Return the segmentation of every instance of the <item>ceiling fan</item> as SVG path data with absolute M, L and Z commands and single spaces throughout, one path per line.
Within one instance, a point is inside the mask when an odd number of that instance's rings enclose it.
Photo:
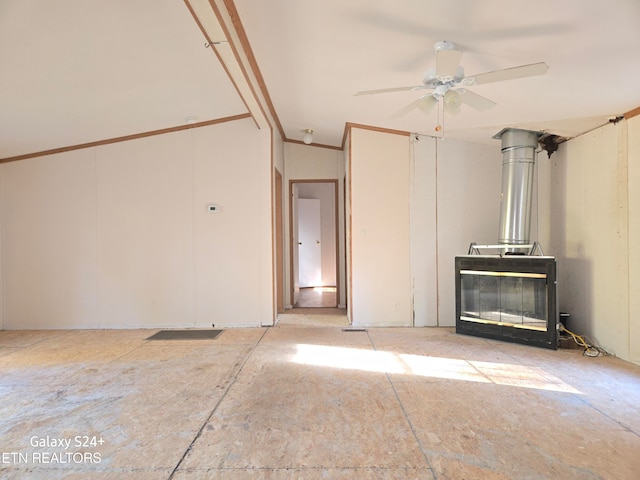
M 370 90 L 357 92 L 354 96 L 368 95 L 411 90 L 432 90 L 432 92 L 425 94 L 396 113 L 396 117 L 402 116 L 417 108 L 427 112 L 442 100 L 446 110 L 451 113 L 456 113 L 464 103 L 477 111 L 484 111 L 496 106 L 495 102 L 465 88 L 471 86 L 539 75 L 545 74 L 549 67 L 543 62 L 525 65 L 469 76 L 465 76 L 463 67 L 459 64 L 463 52 L 455 48 L 452 42 L 440 41 L 433 46 L 436 52 L 436 67 L 427 71 L 421 85 Z

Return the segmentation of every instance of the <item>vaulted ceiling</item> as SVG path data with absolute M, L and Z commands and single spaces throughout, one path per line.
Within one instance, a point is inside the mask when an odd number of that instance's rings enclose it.
M 640 3 L 636 0 L 583 1 L 521 0 L 320 0 L 108 0 L 0 0 L 0 159 L 179 128 L 251 114 L 260 128 L 270 123 L 288 140 L 300 141 L 305 128 L 312 128 L 317 144 L 340 148 L 346 122 L 434 135 L 437 124 L 443 126 L 443 137 L 487 143 L 504 127 L 513 126 L 573 137 L 640 107 Z M 498 104 L 481 113 L 466 105 L 455 115 L 435 109 L 425 114 L 418 108 L 400 117 L 393 115 L 425 92 L 412 90 L 365 96 L 353 96 L 361 90 L 420 85 L 426 69 L 435 66 L 434 44 L 445 39 L 462 51 L 461 64 L 468 75 L 545 61 L 549 68 L 544 75 L 468 87 Z

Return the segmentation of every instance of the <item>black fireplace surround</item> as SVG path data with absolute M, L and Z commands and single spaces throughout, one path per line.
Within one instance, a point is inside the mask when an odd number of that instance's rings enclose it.
M 456 333 L 553 349 L 558 348 L 558 315 L 556 297 L 556 261 L 554 257 L 513 255 L 499 256 L 467 255 L 455 257 L 456 291 Z

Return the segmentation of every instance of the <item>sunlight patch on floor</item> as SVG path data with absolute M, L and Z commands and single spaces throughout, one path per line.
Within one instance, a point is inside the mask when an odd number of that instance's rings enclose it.
M 409 354 L 404 354 L 355 348 L 302 344 L 297 344 L 297 350 L 292 361 L 299 364 L 393 374 L 402 374 L 426 377 L 458 380 L 569 393 L 580 394 L 582 393 L 543 369 L 524 365 L 477 361 Z
M 313 287 L 313 291 L 316 292 L 336 292 L 336 287 Z

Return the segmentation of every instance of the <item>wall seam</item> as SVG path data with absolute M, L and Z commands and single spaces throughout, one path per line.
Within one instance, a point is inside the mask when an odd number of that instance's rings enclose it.
M 96 145 L 93 150 L 94 181 L 95 221 L 94 225 L 95 231 L 95 267 L 94 290 L 96 324 L 98 328 L 102 328 L 102 317 L 99 299 L 99 245 L 99 218 L 98 211 L 99 200 L 98 177 L 98 173 L 97 156 L 98 148 Z
M 409 237 L 410 267 L 409 272 L 410 276 L 411 294 L 411 310 L 412 314 L 411 323 L 412 328 L 416 326 L 415 285 L 415 274 L 414 269 L 415 261 L 414 242 L 415 228 L 416 190 L 416 166 L 415 143 L 417 140 L 417 134 L 410 136 L 409 148 L 410 150 L 410 160 L 409 199 Z
M 623 240 L 625 242 L 624 249 L 625 268 L 626 298 L 627 350 L 628 358 L 632 358 L 632 351 L 631 338 L 632 334 L 631 321 L 631 277 L 629 260 L 630 258 L 631 225 L 629 211 L 630 211 L 629 198 L 630 187 L 629 180 L 629 160 L 628 137 L 628 122 L 625 120 L 620 123 L 619 137 L 620 135 L 619 158 L 623 163 L 622 167 L 624 171 L 624 182 L 623 203 L 625 210 L 624 214 L 625 236 Z
M 196 129 L 191 129 L 189 133 L 189 147 L 191 159 L 191 229 L 192 283 L 193 321 L 194 327 L 198 325 L 199 316 L 198 307 L 197 283 L 196 250 L 196 239 L 197 231 L 196 224 L 197 220 L 196 209 L 196 162 L 195 158 L 196 154 L 195 141 Z
M 438 185 L 439 181 L 438 174 L 438 164 L 439 158 L 438 149 L 439 139 L 435 137 L 434 145 L 435 153 L 434 170 L 435 206 L 435 264 L 436 274 L 435 276 L 436 280 L 435 284 L 436 290 L 436 326 L 440 327 L 440 276 L 439 253 L 439 218 L 438 214 L 439 210 L 439 204 Z

